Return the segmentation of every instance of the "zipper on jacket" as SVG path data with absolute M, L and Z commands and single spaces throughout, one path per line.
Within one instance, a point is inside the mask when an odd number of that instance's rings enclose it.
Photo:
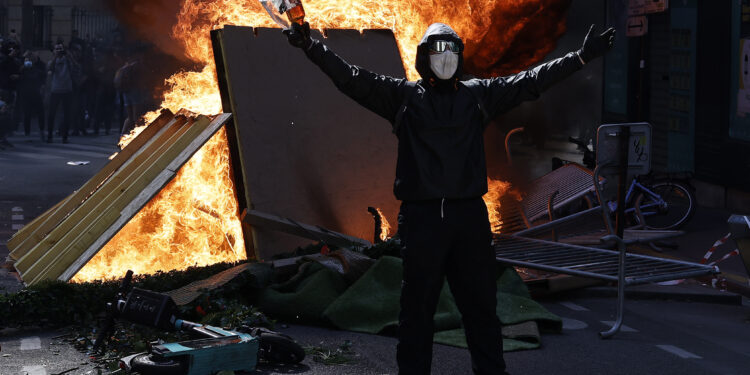
M 441 219 L 444 219 L 444 208 L 445 198 L 442 198 L 441 205 Z

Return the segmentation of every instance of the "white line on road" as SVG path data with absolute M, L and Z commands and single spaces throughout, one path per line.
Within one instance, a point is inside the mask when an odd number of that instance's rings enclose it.
M 589 309 L 571 302 L 560 302 L 560 304 L 574 311 L 590 311 Z
M 702 357 L 672 345 L 655 345 L 661 349 L 678 356 L 684 359 L 702 359 Z
M 21 371 L 20 375 L 47 375 L 48 373 L 45 367 L 43 366 L 24 366 Z
M 21 229 L 22 227 L 23 229 L 24 224 L 12 224 L 11 227 L 12 230 L 16 231 Z
M 620 328 L 620 331 L 625 332 L 639 332 L 639 331 L 631 327 L 627 326 L 623 324 Z M 608 326 L 613 326 L 615 322 L 616 321 L 602 321 L 600 322 Z
M 29 338 L 25 338 L 21 339 L 20 346 L 20 350 L 36 350 L 41 349 L 41 341 L 40 337 L 27 337 Z
M 574 319 L 566 318 L 563 317 L 562 319 L 563 327 L 562 325 L 563 330 L 577 330 L 584 329 L 588 327 L 588 324 L 582 321 Z
M 22 214 L 14 214 L 12 215 L 11 216 L 11 220 L 18 221 L 24 220 L 24 215 Z
M 24 211 L 23 208 L 19 207 L 13 207 L 12 210 L 12 212 L 22 212 Z

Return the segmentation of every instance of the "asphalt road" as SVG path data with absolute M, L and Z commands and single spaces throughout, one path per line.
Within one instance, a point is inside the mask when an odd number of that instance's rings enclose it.
M 606 322 L 614 320 L 615 300 L 587 290 L 555 296 L 540 301 L 550 310 L 565 319 L 562 334 L 544 334 L 542 349 L 509 353 L 505 357 L 511 374 L 750 374 L 750 305 L 745 298 L 741 304 L 702 303 L 671 299 L 629 299 L 626 304 L 625 329 L 612 340 L 601 340 L 596 333 L 608 327 Z M 5 257 L 4 244 L 15 230 L 79 187 L 107 162 L 107 157 L 116 151 L 116 137 L 72 137 L 70 144 L 44 144 L 32 137 L 11 137 L 17 147 L 0 152 L 0 257 Z M 348 364 L 334 366 L 324 365 L 308 357 L 299 368 L 262 367 L 255 374 L 396 374 L 395 338 L 293 325 L 283 330 L 303 344 L 335 349 L 349 339 L 353 353 Z M 0 374 L 97 374 L 87 356 L 63 342 L 60 331 L 1 331 L 0 336 Z M 726 211 L 701 209 L 689 228 L 689 238 L 680 240 L 680 249 L 666 251 L 667 255 L 697 260 L 715 239 L 724 234 Z M 470 374 L 470 358 L 467 350 L 439 345 L 434 345 L 433 374 Z M 18 282 L 0 270 L 0 288 L 19 289 Z M 718 293 L 694 282 L 679 288 L 690 288 L 696 293 L 709 295 Z M 726 268 L 745 276 L 744 269 L 727 261 Z M 664 296 L 672 295 L 670 287 L 653 287 Z M 70 166 L 68 161 L 89 161 L 88 165 Z
M 614 298 L 590 298 L 582 291 L 541 301 L 545 306 L 564 319 L 564 331 L 559 334 L 544 334 L 542 349 L 505 353 L 509 373 L 518 375 L 545 374 L 709 374 L 736 375 L 747 374 L 750 367 L 750 347 L 747 343 L 750 336 L 750 305 L 746 298 L 743 305 L 730 305 L 659 300 L 629 300 L 626 304 L 625 328 L 611 340 L 601 340 L 596 333 L 607 328 L 614 317 Z M 292 336 L 303 345 L 335 349 L 349 341 L 352 353 L 344 365 L 325 365 L 308 356 L 299 367 L 262 366 L 252 374 L 287 374 L 292 373 L 365 375 L 396 374 L 395 352 L 396 338 L 320 328 L 292 325 L 280 331 Z M 0 374 L 54 374 L 69 370 L 68 374 L 97 374 L 86 355 L 64 343 L 59 331 L 18 333 L 0 338 Z M 433 345 L 433 374 L 470 374 L 470 358 L 468 350 L 440 345 Z

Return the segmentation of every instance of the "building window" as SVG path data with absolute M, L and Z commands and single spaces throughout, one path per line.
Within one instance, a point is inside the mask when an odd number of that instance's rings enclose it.
M 52 48 L 51 31 L 51 27 L 53 11 L 50 6 L 33 6 L 32 21 L 32 48 Z
M 118 25 L 117 19 L 110 12 L 95 11 L 78 8 L 72 8 L 72 32 L 77 32 L 79 38 L 86 40 L 95 40 L 99 38 L 107 38 Z
M 5 35 L 7 35 L 9 31 L 8 28 L 8 10 L 6 6 L 2 5 L 0 5 L 0 34 Z

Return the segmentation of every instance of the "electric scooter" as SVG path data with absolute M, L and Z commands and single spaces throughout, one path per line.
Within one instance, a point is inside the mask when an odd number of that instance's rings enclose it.
M 136 371 L 143 375 L 199 375 L 214 374 L 220 371 L 254 371 L 259 359 L 270 362 L 294 364 L 304 360 L 305 352 L 291 337 L 263 328 L 255 328 L 243 327 L 240 332 L 187 321 L 176 317 L 177 306 L 170 296 L 138 288 L 130 288 L 132 277 L 132 271 L 128 271 L 113 302 L 107 303 L 107 319 L 95 342 L 94 350 L 101 348 L 112 331 L 116 319 L 122 319 L 130 322 L 167 330 L 185 331 L 202 338 L 180 342 L 168 343 L 151 342 L 147 352 L 134 354 L 120 359 L 119 367 L 126 371 Z

